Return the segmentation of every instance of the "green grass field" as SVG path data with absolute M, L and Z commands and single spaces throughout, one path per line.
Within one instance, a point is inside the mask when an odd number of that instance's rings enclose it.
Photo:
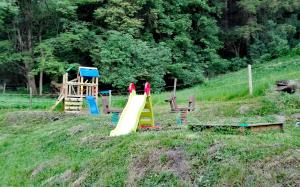
M 83 115 L 79 116 L 47 111 L 54 102 L 56 98 L 34 98 L 31 111 L 28 106 L 29 96 L 0 95 L 0 186 L 177 186 L 295 186 L 300 185 L 300 127 L 295 126 L 297 120 L 294 114 L 300 113 L 300 96 L 299 92 L 293 95 L 278 93 L 274 91 L 274 82 L 279 79 L 300 79 L 300 57 L 285 57 L 262 65 L 253 67 L 254 87 L 254 96 L 248 96 L 247 83 L 247 71 L 243 70 L 219 76 L 208 81 L 204 84 L 177 92 L 178 102 L 183 106 L 187 101 L 188 95 L 195 95 L 197 99 L 197 110 L 189 114 L 187 126 L 177 125 L 176 120 L 178 114 L 171 113 L 168 104 L 164 102 L 170 93 L 153 94 L 153 98 L 156 122 L 163 128 L 159 131 L 139 131 L 126 136 L 112 138 L 108 136 L 113 128 L 110 115 L 102 115 L 98 117 Z M 209 131 L 193 131 L 188 127 L 206 124 L 225 125 L 234 125 L 244 123 L 275 122 L 283 120 L 285 118 L 284 132 L 271 131 L 260 133 L 246 132 L 242 134 L 230 129 Z M 114 97 L 113 106 L 123 106 L 126 102 L 126 96 Z

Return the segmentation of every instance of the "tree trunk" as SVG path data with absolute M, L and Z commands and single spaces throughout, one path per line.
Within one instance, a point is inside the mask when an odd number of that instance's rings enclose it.
M 23 57 L 24 69 L 24 74 L 27 80 L 28 84 L 28 85 L 32 90 L 32 94 L 37 94 L 37 90 L 35 80 L 35 78 L 32 72 L 34 61 L 32 51 L 33 44 L 32 43 L 32 21 L 33 17 L 32 10 L 32 1 L 30 0 L 17 0 L 20 11 L 20 18 L 18 21 L 17 26 L 18 28 L 16 29 L 17 33 L 17 50 L 27 55 Z
M 43 49 L 40 49 L 41 57 L 40 67 L 39 82 L 39 95 L 41 96 L 43 93 L 43 71 L 44 67 L 45 57 Z M 39 36 L 39 43 L 43 42 L 42 41 L 42 27 L 40 27 Z
M 31 71 L 32 71 L 32 68 L 30 66 L 31 62 L 28 62 L 27 60 L 24 62 L 25 66 L 25 72 L 27 80 L 28 86 L 28 87 L 32 89 L 32 93 L 35 94 L 37 94 L 37 90 L 34 76 Z
M 39 95 L 41 96 L 43 93 L 43 71 L 41 68 L 39 78 Z

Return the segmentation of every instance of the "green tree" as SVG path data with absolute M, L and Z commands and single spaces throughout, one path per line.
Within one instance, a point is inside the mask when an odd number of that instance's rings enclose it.
M 154 91 L 160 91 L 165 84 L 164 79 L 166 65 L 171 63 L 170 50 L 162 44 L 156 46 L 152 46 L 138 39 L 134 39 L 130 34 L 124 34 L 117 31 L 110 31 L 105 38 L 99 39 L 95 47 L 92 52 L 92 56 L 96 66 L 100 69 L 102 76 L 101 81 L 111 84 L 117 88 L 123 89 L 128 87 L 129 83 L 133 82 L 137 83 L 139 81 L 150 81 Z

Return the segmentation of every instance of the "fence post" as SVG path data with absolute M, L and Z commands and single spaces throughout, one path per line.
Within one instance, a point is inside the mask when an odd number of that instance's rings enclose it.
M 177 82 L 177 78 L 175 78 L 174 81 L 173 96 L 176 97 L 176 92 Z
M 248 66 L 248 77 L 249 89 L 249 93 L 251 97 L 253 94 L 253 88 L 252 73 L 252 67 L 249 63 Z
M 29 108 L 32 109 L 32 88 L 31 87 L 29 88 L 30 92 L 29 95 L 30 93 L 29 98 L 30 96 L 29 101 Z
M 5 94 L 6 88 L 6 81 L 4 81 L 3 86 L 3 94 Z

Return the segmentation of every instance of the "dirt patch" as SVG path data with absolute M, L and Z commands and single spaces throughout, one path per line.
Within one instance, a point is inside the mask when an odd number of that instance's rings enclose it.
M 297 114 L 293 114 L 291 117 L 296 120 L 300 120 L 300 113 L 295 113 Z
M 67 161 L 61 158 L 54 158 L 56 159 L 46 161 L 42 163 L 41 163 L 38 165 L 31 171 L 31 176 L 30 174 L 31 179 L 32 179 L 47 169 L 53 167 L 57 165 L 61 162 L 63 162 Z
M 54 176 L 48 179 L 44 182 L 44 185 L 56 185 L 65 183 L 71 180 L 71 179 L 74 175 L 75 174 L 71 171 L 73 170 L 66 170 L 64 173 Z
M 71 137 L 72 136 L 79 133 L 83 131 L 87 128 L 85 125 L 78 125 L 73 127 L 72 126 L 69 130 L 68 128 L 68 133 Z
M 80 175 L 70 186 L 73 187 L 78 187 L 83 186 L 83 183 L 88 176 L 88 171 L 86 170 L 84 170 Z
M 220 150 L 222 150 L 226 145 L 225 143 L 221 142 L 217 142 L 213 144 L 208 148 L 207 153 L 209 156 L 210 157 L 215 159 L 217 156 Z
M 71 114 L 59 113 L 50 112 L 42 111 L 22 111 L 18 112 L 15 112 L 7 113 L 5 120 L 6 124 L 13 125 L 17 125 L 27 123 L 39 123 L 43 122 L 48 123 L 46 122 L 51 122 L 59 120 L 62 120 L 70 117 L 74 117 L 76 115 Z
M 81 138 L 81 144 L 92 144 L 101 142 L 110 140 L 112 137 L 107 136 L 92 135 L 85 137 Z
M 246 105 L 243 105 L 239 107 L 238 112 L 240 114 L 247 114 L 250 110 L 251 108 L 250 107 Z
M 267 158 L 255 164 L 252 169 L 254 173 L 258 176 L 263 179 L 262 182 L 267 180 L 268 186 L 300 186 L 300 149 L 293 149 L 295 150 L 290 149 L 278 156 Z
M 129 168 L 129 174 L 127 184 L 129 186 L 136 186 L 140 180 L 141 180 L 150 172 L 156 172 L 167 171 L 172 173 L 177 176 L 185 183 L 191 183 L 190 172 L 190 167 L 187 162 L 186 157 L 182 149 L 176 148 L 178 149 L 172 149 L 168 150 L 162 149 L 157 149 L 152 151 L 146 156 L 133 160 L 132 164 Z
M 44 170 L 48 165 L 49 164 L 43 163 L 39 165 L 32 171 L 31 176 L 31 178 L 33 178 Z

